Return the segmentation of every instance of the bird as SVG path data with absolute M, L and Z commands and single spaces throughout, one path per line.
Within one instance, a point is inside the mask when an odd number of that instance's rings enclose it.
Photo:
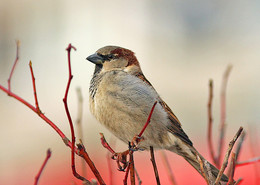
M 140 64 L 134 52 L 125 48 L 117 46 L 106 46 L 99 49 L 93 54 L 85 59 L 95 64 L 95 68 L 94 73 L 90 82 L 89 93 L 89 102 L 90 110 L 94 117 L 114 135 L 125 143 L 129 143 L 142 129 L 154 103 L 158 101 L 153 113 L 149 124 L 143 134 L 144 140 L 137 145 L 140 150 L 148 150 L 151 146 L 155 149 L 164 149 L 175 153 L 181 156 L 203 176 L 203 173 L 200 166 L 200 161 L 198 157 L 209 164 L 210 171 L 214 179 L 218 176 L 219 170 L 205 159 L 195 148 L 192 142 L 182 128 L 182 125 L 169 106 L 164 102 L 150 82 L 145 77 L 141 69 Z M 221 182 L 228 182 L 228 177 L 223 174 L 221 178 Z

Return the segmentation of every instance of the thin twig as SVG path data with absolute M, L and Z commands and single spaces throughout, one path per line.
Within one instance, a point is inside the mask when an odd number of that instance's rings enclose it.
M 235 151 L 236 157 L 236 164 L 237 166 L 237 161 L 239 157 L 240 152 L 242 147 L 242 143 L 243 144 L 246 133 L 244 130 L 241 134 L 241 136 L 239 137 Z M 230 165 L 226 174 L 228 176 L 230 176 L 231 175 L 232 167 L 231 165 Z
M 130 158 L 129 161 L 130 171 L 130 175 L 131 185 L 135 185 L 135 174 L 134 161 L 133 152 L 130 152 L 129 154 Z
M 130 168 L 130 165 L 128 165 L 125 173 L 125 176 L 123 180 L 123 184 L 126 185 L 127 185 L 127 181 Z
M 236 163 L 237 167 L 246 165 L 253 164 L 259 162 L 260 162 L 260 156 L 258 157 L 257 157 L 243 161 L 240 161 Z
M 156 103 L 154 103 L 149 115 L 147 120 L 143 128 L 139 134 L 138 135 L 140 138 L 148 125 L 149 125 L 151 118 L 152 115 L 155 107 L 157 103 L 157 101 L 154 102 Z
M 83 136 L 82 122 L 83 112 L 83 98 L 81 90 L 82 89 L 78 87 L 76 90 L 77 94 L 78 102 L 78 109 L 77 114 L 78 112 L 76 122 L 78 134 L 78 137 L 82 144 L 83 144 L 84 139 Z M 87 176 L 86 171 L 86 166 L 83 158 L 81 158 L 81 164 L 82 172 L 83 176 Z
M 69 76 L 67 84 L 67 86 L 63 100 L 65 108 L 65 109 L 69 123 L 71 132 L 72 141 L 71 158 L 71 164 L 73 175 L 77 178 L 83 181 L 87 181 L 86 179 L 77 173 L 75 163 L 75 135 L 74 128 L 71 116 L 69 110 L 67 100 L 68 95 L 71 82 L 71 81 L 73 77 L 71 70 L 71 62 L 70 55 L 71 49 L 77 50 L 76 49 L 76 48 L 70 44 L 69 45 L 66 50 L 67 50 L 68 54 L 68 60 Z
M 240 135 L 243 130 L 243 127 L 240 127 L 233 139 L 230 141 L 228 149 L 224 158 L 224 160 L 222 164 L 221 168 L 216 179 L 215 184 L 218 184 L 220 181 L 225 169 L 226 168 L 228 163 L 228 159 L 232 150 L 233 147 L 236 141 Z
M 112 166 L 111 155 L 109 150 L 108 149 L 106 156 L 108 166 L 109 180 L 110 183 L 108 184 L 112 185 L 114 184 Z M 110 139 L 111 146 L 115 147 L 113 146 L 115 146 L 115 139 L 113 138 Z M 104 136 L 103 137 L 104 139 Z M 107 144 L 108 146 L 108 143 Z
M 220 118 L 220 132 L 219 141 L 218 150 L 217 163 L 217 167 L 220 167 L 220 162 L 222 157 L 224 141 L 226 126 L 226 89 L 229 75 L 231 71 L 232 67 L 233 66 L 229 65 L 226 70 L 223 76 L 221 91 L 221 96 L 220 105 L 221 103 L 220 110 L 221 113 Z
M 108 149 L 108 151 L 109 151 L 113 154 L 117 153 L 111 148 L 111 147 L 106 140 L 103 133 L 99 133 L 101 137 L 100 140 L 101 138 L 101 142 L 104 148 Z
M 135 173 L 138 181 L 138 185 L 141 185 L 142 183 L 142 181 L 135 167 Z
M 83 157 L 83 158 L 86 162 L 94 174 L 98 181 L 101 185 L 105 185 L 106 184 L 102 178 L 99 172 L 96 168 L 94 164 L 90 158 L 84 146 L 85 145 L 79 144 L 78 144 L 79 156 Z
M 16 40 L 16 57 L 10 73 L 8 80 L 8 91 L 11 92 L 11 80 L 15 69 L 16 65 L 19 60 L 20 41 L 18 40 Z
M 65 145 L 71 148 L 72 148 L 72 144 L 71 142 L 65 134 L 59 129 L 54 122 L 53 122 L 46 116 L 42 113 L 38 114 L 39 112 L 38 111 L 36 107 L 35 107 L 24 99 L 11 91 L 10 89 L 6 88 L 0 84 L 0 89 L 4 92 L 11 97 L 12 97 L 23 104 L 34 112 L 39 115 L 40 118 L 42 119 L 54 129 L 59 135 L 62 139 Z M 84 159 L 87 163 L 91 169 L 97 179 L 100 184 L 104 185 L 105 183 L 102 178 L 95 166 L 94 164 L 85 150 L 86 149 L 82 150 L 82 148 L 78 149 L 79 148 L 75 148 L 75 153 L 80 156 L 84 158 Z M 13 67 L 13 69 L 16 64 L 15 62 Z
M 156 179 L 157 185 L 160 185 L 160 181 L 158 171 L 157 166 L 155 161 L 154 150 L 152 146 L 150 146 L 150 149 L 151 159 L 150 159 L 153 165 L 153 167 Z
M 241 134 L 240 138 L 239 138 L 235 152 L 236 154 L 236 160 L 240 159 L 239 158 L 239 156 L 242 146 L 242 145 L 244 141 L 245 135 L 246 137 L 246 133 L 244 130 Z
M 228 185 L 234 185 L 235 180 L 234 182 L 234 176 L 236 164 L 236 154 L 233 152 L 232 151 L 231 158 L 231 162 L 230 166 L 231 172 L 229 178 Z
M 112 169 L 111 156 L 109 152 L 109 150 L 106 155 L 106 157 L 108 165 L 109 179 L 109 184 L 112 185 L 113 185 L 113 176 Z
M 78 135 L 79 139 L 83 140 L 82 141 L 84 140 L 83 135 L 82 123 L 83 111 L 83 99 L 82 92 L 80 87 L 79 86 L 76 90 L 77 94 L 78 102 L 77 100 L 78 104 L 78 107 L 76 123 L 78 127 Z
M 31 75 L 33 86 L 33 90 L 35 102 L 35 106 L 37 110 L 39 116 L 40 113 L 41 115 L 41 113 L 38 102 L 37 94 L 36 90 L 35 77 L 33 72 L 32 63 L 30 60 L 29 64 Z
M 48 149 L 46 155 L 46 157 L 37 175 L 36 174 L 34 185 L 37 185 L 40 177 L 43 171 L 43 170 L 51 156 L 51 151 L 52 150 Z
M 239 178 L 234 185 L 238 185 L 244 180 L 242 178 Z
M 176 181 L 173 174 L 172 169 L 171 169 L 169 161 L 165 152 L 166 151 L 161 151 L 161 153 L 160 151 L 161 157 L 165 167 L 166 167 L 166 172 L 167 170 L 168 177 L 172 185 L 177 185 Z
M 208 137 L 208 145 L 211 157 L 215 165 L 217 164 L 217 163 L 214 150 L 212 136 L 212 127 L 213 123 L 212 110 L 213 91 L 213 81 L 214 80 L 210 79 L 209 84 L 209 94 L 208 107 L 207 105 L 208 109 L 208 133 L 207 131 Z

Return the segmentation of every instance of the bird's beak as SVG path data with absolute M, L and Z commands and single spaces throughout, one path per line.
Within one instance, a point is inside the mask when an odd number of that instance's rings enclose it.
M 93 54 L 87 57 L 86 59 L 91 62 L 97 65 L 102 65 L 104 60 L 103 58 L 95 53 L 96 54 Z

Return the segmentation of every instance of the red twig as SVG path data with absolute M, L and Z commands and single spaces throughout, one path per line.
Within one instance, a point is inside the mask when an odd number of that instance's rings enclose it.
M 222 156 L 223 151 L 224 139 L 226 127 L 225 128 L 226 120 L 226 91 L 227 83 L 230 72 L 233 66 L 229 65 L 226 70 L 223 76 L 222 86 L 221 91 L 221 99 L 220 104 L 221 102 L 221 106 L 220 113 L 221 111 L 220 120 L 220 133 L 219 140 L 218 151 L 217 162 L 218 162 L 217 165 L 216 163 L 217 167 L 220 167 L 220 163 Z
M 14 72 L 16 65 L 19 60 L 19 54 L 20 42 L 18 39 L 16 42 L 16 57 L 10 73 L 8 80 L 8 90 L 10 93 L 11 89 L 11 82 L 12 76 Z
M 34 112 L 37 114 L 46 122 L 58 133 L 64 142 L 67 146 L 71 147 L 72 145 L 70 141 L 60 129 L 47 117 L 43 114 L 42 113 L 38 114 L 38 112 L 37 108 L 36 108 L 32 105 L 26 101 L 22 98 L 10 91 L 1 85 L 0 84 L 0 89 L 5 92 L 10 96 L 14 98 L 20 102 L 22 103 L 29 108 Z M 75 152 L 78 153 L 77 149 Z
M 149 125 L 151 118 L 152 115 L 155 107 L 157 103 L 157 101 L 156 101 L 153 106 L 151 110 L 147 120 L 143 128 L 139 134 L 138 135 L 140 138 L 148 125 Z
M 35 102 L 35 106 L 37 110 L 38 114 L 38 115 L 42 113 L 41 112 L 39 106 L 37 97 L 36 88 L 35 79 L 32 66 L 32 62 L 30 60 L 29 65 L 31 73 L 32 81 L 33 85 L 33 89 Z
M 109 180 L 110 183 L 108 184 L 113 185 L 113 179 L 112 166 L 111 157 L 109 152 L 107 151 L 106 157 L 108 165 L 109 179 Z
M 218 162 L 217 163 L 216 158 L 215 156 L 213 144 L 212 137 L 212 126 L 213 122 L 212 113 L 212 108 L 213 92 L 213 80 L 210 80 L 209 83 L 209 92 L 208 109 L 208 133 L 207 131 L 208 135 L 208 144 L 211 157 L 214 163 L 215 164 L 219 163 Z
M 51 150 L 49 149 L 48 148 L 46 158 L 45 159 L 37 175 L 36 174 L 34 185 L 37 185 L 40 177 L 44 168 L 46 165 L 51 156 Z
M 99 133 L 101 137 L 100 140 L 101 138 L 101 142 L 103 146 L 104 147 L 113 154 L 117 153 L 110 147 L 110 146 L 107 142 L 103 134 L 104 133 Z
M 73 175 L 77 178 L 83 181 L 87 181 L 86 179 L 77 173 L 75 163 L 75 135 L 73 123 L 71 117 L 68 106 L 67 101 L 68 94 L 70 86 L 71 81 L 73 77 L 73 76 L 71 72 L 71 64 L 70 55 L 71 49 L 77 50 L 76 49 L 76 48 L 70 44 L 69 45 L 66 50 L 67 50 L 68 54 L 68 63 L 69 73 L 69 77 L 68 81 L 67 86 L 63 100 L 65 108 L 65 109 L 69 123 L 70 127 L 72 140 L 71 157 L 71 164 Z
M 127 181 L 130 168 L 130 165 L 128 165 L 126 170 L 124 179 L 123 180 L 124 185 L 127 185 Z
M 101 176 L 99 172 L 96 168 L 94 164 L 90 158 L 87 152 L 86 151 L 84 146 L 80 144 L 78 144 L 79 156 L 83 157 L 83 158 L 86 162 L 94 174 L 100 184 L 101 185 L 105 185 L 105 183 Z
M 0 89 L 4 92 L 11 97 L 12 97 L 26 106 L 41 117 L 41 119 L 42 119 L 47 123 L 59 134 L 66 146 L 72 148 L 72 144 L 71 142 L 61 130 L 47 117 L 42 113 L 39 114 L 39 113 L 38 109 L 28 102 L 11 91 L 12 90 L 8 88 L 8 89 L 1 85 L 0 84 Z M 87 163 L 91 169 L 97 179 L 100 184 L 104 185 L 105 183 L 99 173 L 94 164 L 90 158 L 85 150 L 86 149 L 79 148 L 81 149 L 75 148 L 75 153 L 80 156 L 84 158 L 84 159 Z M 13 68 L 15 68 L 16 63 L 15 62 Z M 10 76 L 12 76 L 11 73 Z

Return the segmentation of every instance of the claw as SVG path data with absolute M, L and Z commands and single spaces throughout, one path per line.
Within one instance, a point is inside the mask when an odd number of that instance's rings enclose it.
M 134 151 L 135 151 L 139 150 L 138 145 L 140 142 L 144 140 L 144 137 L 139 137 L 141 136 L 137 135 L 135 137 L 134 135 L 132 142 L 130 143 L 129 141 L 129 150 Z
M 125 171 L 126 167 L 127 169 L 128 164 L 127 159 L 127 155 L 129 154 L 129 150 L 127 150 L 127 151 L 119 153 L 114 153 L 111 158 L 114 160 L 116 160 L 116 161 L 118 168 L 119 171 Z

